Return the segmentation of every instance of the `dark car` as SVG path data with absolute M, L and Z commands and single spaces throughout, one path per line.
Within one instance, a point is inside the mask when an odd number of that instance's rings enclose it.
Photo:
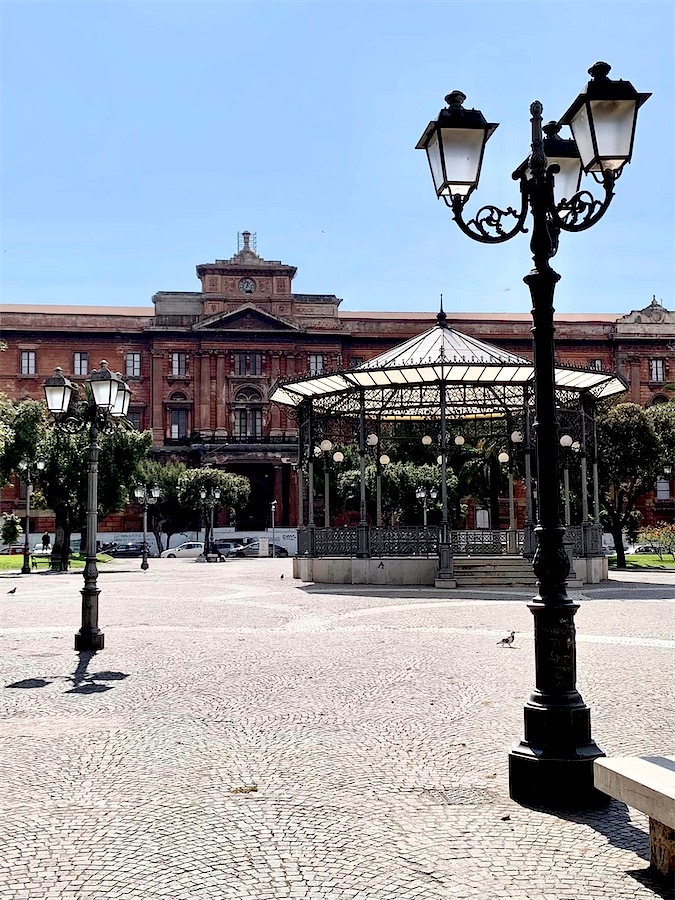
M 245 546 L 238 548 L 234 548 L 227 552 L 227 556 L 241 558 L 250 557 L 255 558 L 260 556 L 260 542 L 253 540 L 248 542 Z M 288 551 L 283 547 L 279 545 L 269 543 L 268 556 L 273 557 L 273 546 L 274 546 L 274 556 L 277 558 L 284 558 L 289 556 Z
M 143 542 L 131 542 L 124 544 L 118 544 L 118 546 L 108 551 L 110 555 L 116 558 L 140 558 L 143 554 Z M 147 552 L 148 557 L 152 555 L 149 548 L 149 545 L 146 544 Z

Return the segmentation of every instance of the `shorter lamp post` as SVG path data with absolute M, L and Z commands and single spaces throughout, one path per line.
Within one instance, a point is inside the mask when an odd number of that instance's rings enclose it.
M 383 523 L 382 518 L 382 469 L 388 465 L 392 461 L 387 453 L 381 453 L 377 459 L 376 470 L 376 523 L 378 527 L 381 527 Z
M 328 439 L 324 439 L 314 450 L 315 456 L 319 457 L 323 455 L 324 475 L 324 527 L 330 527 L 330 485 L 329 462 L 331 450 L 333 449 L 333 443 Z
M 135 499 L 143 506 L 143 534 L 142 557 L 141 569 L 145 571 L 149 568 L 148 559 L 147 532 L 147 518 L 148 506 L 158 502 L 160 495 L 160 488 L 154 485 L 150 489 L 150 493 L 145 485 L 139 485 L 134 490 Z
M 564 523 L 567 527 L 571 525 L 570 487 L 569 474 L 569 464 L 570 460 L 569 451 L 577 453 L 581 451 L 581 445 L 579 441 L 575 441 L 569 434 L 563 434 L 560 439 L 560 444 L 563 449 L 563 481 L 564 503 Z M 585 491 L 585 484 L 583 488 Z
M 214 510 L 220 499 L 221 495 L 220 489 L 216 488 L 211 488 L 207 493 L 206 489 L 200 489 L 200 497 L 204 505 L 209 511 L 209 530 L 205 544 L 205 550 L 204 554 L 207 559 L 213 539 L 214 525 Z
M 60 366 L 56 369 L 54 375 L 46 379 L 43 386 L 47 405 L 55 420 L 56 427 L 67 433 L 74 434 L 88 427 L 89 431 L 85 562 L 82 594 L 82 621 L 80 630 L 75 636 L 75 650 L 95 652 L 104 648 L 104 634 L 98 629 L 98 599 L 100 591 L 97 585 L 96 543 L 98 511 L 98 483 L 99 433 L 112 434 L 118 424 L 125 421 L 131 395 L 131 390 L 121 376 L 110 371 L 107 362 L 103 359 L 98 370 L 94 370 L 86 381 L 88 386 L 86 398 L 82 400 L 78 395 L 78 387 L 64 377 Z
M 272 543 L 272 558 L 275 558 L 275 516 L 277 504 L 277 500 L 273 500 L 270 504 L 271 516 Z
M 18 467 L 22 473 L 26 489 L 26 502 L 25 525 L 23 564 L 21 570 L 21 574 L 30 574 L 30 553 L 29 538 L 30 516 L 30 507 L 34 473 L 28 460 L 23 459 L 19 462 Z M 39 459 L 35 464 L 35 468 L 39 471 L 45 470 L 45 462 Z
M 436 500 L 438 496 L 438 491 L 434 489 L 428 492 L 427 492 L 425 488 L 419 488 L 416 492 L 416 497 L 423 505 L 423 524 L 426 529 L 427 525 L 427 514 L 428 510 L 427 505 L 427 498 L 434 500 Z

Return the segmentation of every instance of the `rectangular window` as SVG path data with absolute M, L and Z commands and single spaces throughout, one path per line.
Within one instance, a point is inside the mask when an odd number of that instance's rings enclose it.
M 242 438 L 247 435 L 247 409 L 240 409 L 235 411 L 235 437 Z
M 76 376 L 86 376 L 88 373 L 88 353 L 84 352 L 75 352 L 73 360 L 73 374 Z
M 364 363 L 364 357 L 349 357 L 349 368 L 356 368 Z
M 659 478 L 656 483 L 656 500 L 667 500 L 671 499 L 670 482 L 667 478 Z
M 320 354 L 309 354 L 309 375 L 318 375 L 324 373 L 324 356 Z
M 650 380 L 653 382 L 665 382 L 665 359 L 650 359 Z
M 592 359 L 589 363 L 589 368 L 600 371 L 602 370 L 602 359 Z
M 188 431 L 188 414 L 187 410 L 175 409 L 171 411 L 171 439 L 178 439 L 187 437 Z
M 125 373 L 126 377 L 140 377 L 141 373 L 141 352 L 127 352 L 125 355 Z
M 234 372 L 236 376 L 242 376 L 246 375 L 246 354 L 244 353 L 238 352 L 234 354 Z
M 27 375 L 31 375 L 36 373 L 36 355 L 35 351 L 21 351 L 20 360 L 20 374 Z
M 139 431 L 142 430 L 141 414 L 141 410 L 129 410 L 126 417 L 135 430 Z
M 174 376 L 183 376 L 187 375 L 187 360 L 188 356 L 187 353 L 181 352 L 173 352 L 171 355 L 171 363 L 172 369 L 171 374 Z
M 255 352 L 250 354 L 250 375 L 262 375 L 262 353 Z
M 250 410 L 250 435 L 257 437 L 262 436 L 262 410 Z

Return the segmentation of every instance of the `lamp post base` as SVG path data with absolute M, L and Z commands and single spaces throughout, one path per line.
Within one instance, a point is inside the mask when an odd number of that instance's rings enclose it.
M 605 755 L 593 741 L 577 747 L 568 747 L 557 750 L 545 750 L 523 741 L 513 747 L 509 754 L 509 796 L 515 801 L 526 806 L 562 809 L 579 809 L 599 807 L 609 802 L 610 797 L 594 788 L 593 767 L 594 760 Z
M 95 631 L 87 630 L 81 630 L 75 634 L 74 650 L 78 652 L 85 651 L 91 651 L 95 652 L 104 648 L 104 633 L 96 629 Z

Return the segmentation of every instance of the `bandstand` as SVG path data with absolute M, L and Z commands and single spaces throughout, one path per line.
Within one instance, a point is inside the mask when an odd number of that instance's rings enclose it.
M 534 405 L 534 363 L 448 327 L 442 307 L 433 328 L 354 368 L 281 381 L 273 389 L 271 401 L 293 408 L 298 420 L 299 447 L 298 472 L 300 523 L 294 576 L 306 581 L 335 583 L 435 585 L 446 588 L 476 584 L 535 584 L 530 561 L 535 551 L 536 493 L 535 450 L 537 426 Z M 607 577 L 607 563 L 602 551 L 602 529 L 599 520 L 596 420 L 597 402 L 624 392 L 627 386 L 619 376 L 605 371 L 560 365 L 555 370 L 559 430 L 579 458 L 581 485 L 581 521 L 576 526 L 567 521 L 565 543 L 571 566 L 570 581 L 599 582 Z M 369 524 L 366 511 L 366 459 L 386 439 L 391 445 L 406 423 L 423 423 L 428 433 L 422 443 L 437 445 L 440 480 L 441 521 L 438 527 L 383 525 L 380 498 L 380 458 L 375 451 L 377 504 L 377 524 Z M 512 470 L 509 466 L 509 529 L 454 530 L 451 526 L 447 483 L 449 449 L 487 433 L 502 443 L 504 460 L 521 453 L 525 494 L 525 520 L 523 529 L 516 528 Z M 343 444 L 356 443 L 359 456 L 359 522 L 351 527 L 318 526 L 314 520 L 313 496 L 315 448 L 322 439 L 328 447 L 332 439 Z M 303 522 L 303 471 L 308 484 L 307 521 Z

